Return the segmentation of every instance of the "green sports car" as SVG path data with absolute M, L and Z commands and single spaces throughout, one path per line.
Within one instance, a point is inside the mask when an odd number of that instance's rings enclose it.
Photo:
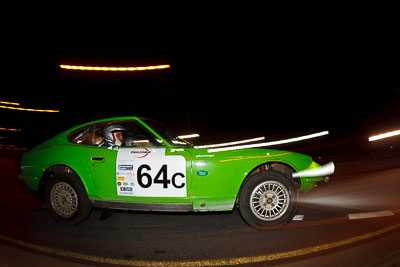
M 297 153 L 270 149 L 243 149 L 220 151 L 216 149 L 198 148 L 172 134 L 155 121 L 136 117 L 120 117 L 95 121 L 79 125 L 59 134 L 22 155 L 21 176 L 29 188 L 43 194 L 49 212 L 57 221 L 72 225 L 84 221 L 90 214 L 92 207 L 154 211 L 226 211 L 238 207 L 243 218 L 249 225 L 258 229 L 276 229 L 288 223 L 296 213 L 298 192 L 312 189 L 317 182 L 324 181 L 326 175 L 333 173 L 333 162 L 328 166 L 321 166 L 312 160 L 309 156 Z

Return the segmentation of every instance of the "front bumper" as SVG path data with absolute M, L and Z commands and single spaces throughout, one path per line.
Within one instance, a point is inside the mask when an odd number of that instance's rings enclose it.
M 330 162 L 322 166 L 315 162 L 312 162 L 310 166 L 306 169 L 292 174 L 292 177 L 296 179 L 300 179 L 301 187 L 300 186 L 300 191 L 307 191 L 315 187 L 316 183 L 324 181 L 328 183 L 329 179 L 328 175 L 330 175 L 334 173 L 335 167 L 333 162 Z

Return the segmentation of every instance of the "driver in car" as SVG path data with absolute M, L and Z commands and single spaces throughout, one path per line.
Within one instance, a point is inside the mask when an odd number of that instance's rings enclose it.
M 105 141 L 103 145 L 104 146 L 108 147 L 115 146 L 121 146 L 124 144 L 124 140 L 123 133 L 125 131 L 125 127 L 117 124 L 115 125 L 106 126 L 103 130 L 103 134 Z

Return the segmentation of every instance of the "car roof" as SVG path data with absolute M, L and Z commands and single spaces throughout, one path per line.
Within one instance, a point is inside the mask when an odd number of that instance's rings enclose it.
M 66 132 L 70 132 L 86 126 L 98 123 L 109 122 L 109 121 L 126 120 L 135 120 L 140 119 L 139 117 L 135 116 L 125 116 L 121 117 L 118 117 L 106 118 L 92 121 L 80 124 L 73 127 L 65 131 Z

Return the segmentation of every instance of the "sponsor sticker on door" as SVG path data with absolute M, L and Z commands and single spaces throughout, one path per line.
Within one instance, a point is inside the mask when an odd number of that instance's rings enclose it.
M 186 162 L 184 157 L 180 155 L 165 155 L 165 148 L 120 148 L 118 152 L 116 165 L 117 175 L 117 194 L 124 196 L 157 197 L 187 197 Z M 120 181 L 124 181 L 124 184 L 118 183 Z M 123 186 L 127 184 L 128 186 Z

